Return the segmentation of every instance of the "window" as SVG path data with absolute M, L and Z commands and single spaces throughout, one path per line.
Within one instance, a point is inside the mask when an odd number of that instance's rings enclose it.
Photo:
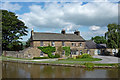
M 63 49 L 62 55 L 65 55 L 65 51 Z
M 76 54 L 77 56 L 79 53 L 77 49 Z
M 72 43 L 72 46 L 76 46 L 76 43 Z
M 80 55 L 82 55 L 82 50 L 80 50 Z
M 43 41 L 41 41 L 40 44 L 40 46 L 43 46 Z
M 64 42 L 62 42 L 62 46 L 65 46 Z
M 51 44 L 53 45 L 51 46 L 55 46 L 55 42 L 53 40 Z
M 41 50 L 40 55 L 41 56 L 43 56 L 43 52 Z
M 90 52 L 91 51 L 87 50 L 87 53 L 90 54 Z
M 31 54 L 28 54 L 28 57 L 31 57 Z
M 80 48 L 82 45 L 82 43 L 80 43 Z

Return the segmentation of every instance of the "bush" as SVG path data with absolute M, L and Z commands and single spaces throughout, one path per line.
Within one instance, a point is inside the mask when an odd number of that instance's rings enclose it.
M 84 53 L 83 55 L 82 53 L 82 58 L 92 58 L 92 56 L 86 53 Z
M 51 55 L 53 54 L 51 53 L 56 51 L 56 48 L 51 46 L 48 46 L 44 47 L 38 47 L 38 49 L 40 49 L 43 53 L 48 54 L 49 59 L 50 58 L 54 58 L 54 55 Z
M 57 52 L 54 57 L 55 58 L 60 58 L 60 56 Z
M 82 58 L 82 55 L 78 55 L 77 58 Z
M 76 58 L 91 58 L 93 57 L 89 54 L 85 53 L 81 55 L 76 56 L 78 57 Z
M 68 56 L 70 55 L 70 47 L 63 47 L 63 50 L 65 50 L 65 55 Z
M 32 59 L 48 59 L 50 57 L 35 57 Z
M 76 59 L 76 56 L 73 56 L 73 59 Z
M 94 67 L 94 63 L 84 63 L 84 65 L 88 68 L 93 68 Z

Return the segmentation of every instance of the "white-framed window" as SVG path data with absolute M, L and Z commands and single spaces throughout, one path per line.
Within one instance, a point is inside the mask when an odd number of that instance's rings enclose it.
M 82 45 L 82 43 L 80 43 L 80 48 Z
M 72 43 L 72 46 L 76 46 L 76 43 Z
M 90 52 L 91 51 L 87 50 L 87 53 L 90 54 Z
M 65 46 L 64 41 L 62 42 L 62 46 Z
M 43 46 L 43 41 L 40 41 L 40 46 Z
M 41 56 L 43 56 L 43 52 L 41 50 L 40 55 Z
M 76 54 L 77 56 L 79 53 L 77 49 Z
M 52 55 L 55 55 L 55 52 L 53 52 Z
M 80 55 L 82 55 L 82 50 L 80 50 Z
M 55 46 L 55 42 L 53 41 L 51 42 L 52 46 Z
M 28 54 L 28 57 L 31 57 L 31 54 Z

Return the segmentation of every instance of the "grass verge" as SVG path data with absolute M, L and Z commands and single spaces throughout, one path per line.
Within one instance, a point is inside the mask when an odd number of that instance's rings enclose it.
M 68 58 L 70 59 L 61 60 L 64 61 L 99 61 L 103 59 L 95 58 L 80 58 L 76 59 Z

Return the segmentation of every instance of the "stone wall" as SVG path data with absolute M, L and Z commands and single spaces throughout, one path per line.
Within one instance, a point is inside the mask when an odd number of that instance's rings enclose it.
M 31 58 L 32 59 L 34 57 L 40 57 L 41 50 L 37 48 L 36 48 L 31 47 L 27 48 L 23 50 L 18 52 L 19 51 L 3 51 L 3 55 L 6 56 L 14 57 L 21 58 Z M 43 56 L 46 57 L 49 55 L 43 53 Z

